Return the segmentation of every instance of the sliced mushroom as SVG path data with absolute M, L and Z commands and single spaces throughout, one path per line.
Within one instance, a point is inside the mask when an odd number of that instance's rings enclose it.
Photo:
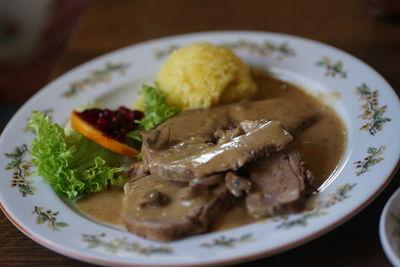
M 145 176 L 149 174 L 149 170 L 147 166 L 142 162 L 144 161 L 140 161 L 132 164 L 127 172 L 127 175 L 133 179 L 131 180 L 135 180 Z
M 144 196 L 144 198 L 140 205 L 141 208 L 153 207 L 157 207 L 165 205 L 168 201 L 168 197 L 164 194 L 161 192 L 157 190 L 149 190 Z
M 233 126 L 225 127 L 221 126 L 213 133 L 209 140 L 211 142 L 217 144 L 223 144 L 233 139 L 233 138 L 243 134 L 243 129 L 242 131 L 241 127 Z
M 240 197 L 245 193 L 249 193 L 251 189 L 252 185 L 250 181 L 246 178 L 238 175 L 233 172 L 227 172 L 226 176 L 225 177 L 225 182 L 226 186 L 235 197 Z
M 167 127 L 164 128 L 160 130 L 142 131 L 141 134 L 143 138 L 143 143 L 149 147 L 150 148 L 155 150 L 159 150 L 165 148 L 170 142 L 170 138 L 171 130 Z
M 222 182 L 222 175 L 218 174 L 214 174 L 206 177 L 200 178 L 195 179 L 191 181 L 187 189 L 187 191 L 182 197 L 182 199 L 190 199 L 204 194 L 207 193 L 209 188 Z

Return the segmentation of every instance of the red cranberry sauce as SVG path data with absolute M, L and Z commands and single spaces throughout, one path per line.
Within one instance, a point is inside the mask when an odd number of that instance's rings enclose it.
M 95 127 L 110 137 L 124 143 L 127 133 L 135 129 L 138 125 L 133 121 L 142 119 L 144 116 L 143 112 L 135 110 L 131 110 L 121 105 L 117 110 L 101 109 L 95 108 L 91 109 L 87 109 L 77 114 L 88 123 Z

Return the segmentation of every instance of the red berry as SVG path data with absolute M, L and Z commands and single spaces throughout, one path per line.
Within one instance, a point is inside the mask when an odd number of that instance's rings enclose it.
M 140 120 L 144 117 L 144 113 L 140 111 L 135 110 L 133 111 L 134 115 L 134 120 Z
M 88 109 L 80 113 L 79 114 L 82 119 L 91 124 L 98 129 L 102 131 L 107 135 L 119 141 L 124 141 L 127 133 L 135 129 L 138 125 L 133 121 L 138 120 L 144 117 L 143 112 L 129 109 L 121 105 L 116 111 L 114 111 L 107 109 L 97 109 L 99 108 Z
M 125 113 L 125 118 L 128 120 L 133 121 L 134 119 L 134 112 L 132 111 L 128 111 L 130 112 Z
M 113 126 L 117 126 L 121 124 L 122 124 L 123 120 L 124 119 L 119 116 L 113 116 L 111 120 L 111 122 L 115 125 Z
M 95 123 L 96 128 L 103 130 L 107 130 L 105 129 L 109 128 L 109 123 L 106 119 L 102 118 L 100 118 L 96 120 L 96 125 Z

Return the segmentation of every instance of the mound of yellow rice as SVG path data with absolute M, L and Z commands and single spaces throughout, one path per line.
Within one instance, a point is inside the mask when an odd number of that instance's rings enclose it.
M 249 67 L 228 48 L 221 46 L 215 46 L 208 43 L 198 43 L 175 50 L 163 64 L 157 76 L 157 81 L 160 89 L 165 93 L 167 104 L 178 107 L 182 110 L 198 108 L 207 108 L 218 104 L 229 103 L 241 100 L 252 95 L 257 89 L 256 85 L 251 77 Z

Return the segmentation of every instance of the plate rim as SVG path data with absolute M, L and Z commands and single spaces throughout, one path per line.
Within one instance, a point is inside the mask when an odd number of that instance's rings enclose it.
M 345 54 L 355 60 L 367 67 L 377 74 L 388 86 L 397 98 L 398 103 L 399 99 L 393 88 L 389 83 L 382 75 L 369 65 L 363 61 L 345 51 L 324 43 L 315 40 L 294 35 L 273 32 L 255 31 L 241 31 L 229 30 L 227 31 L 205 31 L 188 33 L 177 35 L 168 36 L 160 38 L 148 40 L 117 49 L 108 53 L 98 56 L 75 67 L 59 76 L 45 86 L 20 107 L 7 124 L 0 138 L 0 143 L 2 143 L 5 135 L 3 133 L 7 131 L 17 118 L 30 103 L 47 91 L 46 89 L 52 86 L 58 80 L 62 79 L 67 75 L 73 72 L 77 69 L 91 64 L 115 53 L 119 53 L 124 50 L 139 46 L 147 46 L 148 44 L 174 38 L 212 34 L 252 34 L 263 35 L 270 34 L 290 38 L 299 39 L 303 41 L 315 43 Z M 276 254 L 301 245 L 315 239 L 339 226 L 353 217 L 366 207 L 377 197 L 390 182 L 400 167 L 400 158 L 398 158 L 396 163 L 391 168 L 390 173 L 379 188 L 362 203 L 345 216 L 341 217 L 337 220 L 333 220 L 320 230 L 311 234 L 304 236 L 296 241 L 288 243 L 276 248 L 261 252 L 246 255 L 242 257 L 224 260 L 219 260 L 203 264 L 183 264 L 186 266 L 213 266 L 217 264 L 225 264 L 238 263 Z M 118 266 L 158 266 L 160 265 L 139 264 L 141 265 L 119 263 L 114 261 L 108 261 L 100 260 L 83 254 L 76 254 L 61 247 L 63 246 L 51 244 L 32 234 L 15 220 L 8 212 L 0 201 L 0 207 L 8 219 L 22 232 L 27 236 L 38 243 L 58 253 L 75 259 L 92 263 L 103 264 L 110 264 Z M 172 265 L 162 265 L 165 266 L 178 266 L 176 264 Z
M 393 204 L 396 200 L 396 199 L 400 197 L 400 188 L 396 188 L 398 189 L 394 192 L 392 194 L 386 203 L 380 216 L 379 223 L 379 234 L 381 245 L 385 254 L 389 260 L 391 264 L 395 266 L 400 263 L 400 256 L 395 252 L 393 247 L 390 243 L 389 241 L 389 237 L 390 233 L 388 231 L 387 227 L 387 223 L 389 215 L 388 213 L 391 211 Z
M 210 263 L 200 264 L 194 264 L 186 263 L 183 265 L 180 264 L 162 265 L 164 267 L 189 266 L 191 267 L 198 266 L 210 267 L 222 264 L 223 265 L 245 262 L 275 255 L 302 245 L 315 240 L 323 235 L 340 226 L 349 220 L 360 212 L 370 204 L 386 187 L 390 182 L 397 171 L 400 167 L 400 160 L 398 160 L 397 164 L 390 174 L 390 176 L 380 188 L 362 204 L 347 215 L 332 223 L 323 229 L 294 242 L 286 244 L 274 249 L 258 253 L 250 254 L 243 257 L 224 260 L 218 260 Z M 107 265 L 127 267 L 158 267 L 161 265 L 145 264 L 131 264 L 117 263 L 114 261 L 108 261 L 102 260 L 82 254 L 76 254 L 67 250 L 52 244 L 43 239 L 32 234 L 21 225 L 17 223 L 4 207 L 2 203 L 0 203 L 0 208 L 12 224 L 28 237 L 43 246 L 55 252 L 74 259 L 81 261 L 103 265 Z

